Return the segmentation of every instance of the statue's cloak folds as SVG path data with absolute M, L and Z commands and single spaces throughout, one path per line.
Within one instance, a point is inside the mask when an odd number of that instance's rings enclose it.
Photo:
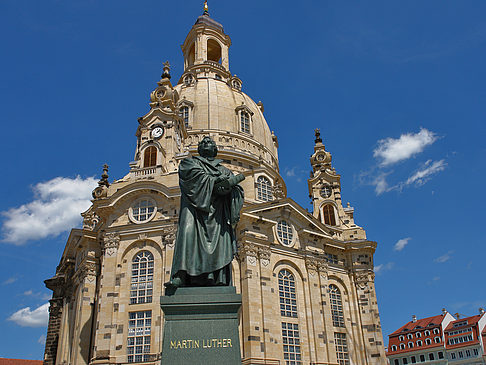
M 233 175 L 231 171 L 220 164 L 222 160 L 215 159 L 211 161 L 198 156 L 194 156 L 181 161 L 179 168 L 179 182 L 181 190 L 181 202 L 178 229 L 173 260 L 172 273 L 172 278 L 180 271 L 184 271 L 191 276 L 197 276 L 207 273 L 212 273 L 230 264 L 236 252 L 236 239 L 233 227 L 239 220 L 239 213 L 243 205 L 244 195 L 243 189 L 238 185 L 231 188 L 231 192 L 225 195 L 219 195 L 214 191 L 214 187 L 219 177 L 229 177 Z

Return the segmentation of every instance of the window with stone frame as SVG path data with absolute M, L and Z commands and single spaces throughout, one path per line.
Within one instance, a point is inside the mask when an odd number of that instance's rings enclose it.
M 334 332 L 334 341 L 336 349 L 336 354 L 337 360 L 339 365 L 348 365 L 350 364 L 349 357 L 346 334 L 344 333 L 340 333 L 336 332 L 335 334 Z
M 328 289 L 332 320 L 333 326 L 338 327 L 345 327 L 344 322 L 344 316 L 342 300 L 341 293 L 339 289 L 336 285 L 331 284 Z
M 270 180 L 264 176 L 259 176 L 257 179 L 257 199 L 264 201 L 269 201 L 273 200 L 273 189 L 272 184 Z
M 142 251 L 135 256 L 132 261 L 131 287 L 130 294 L 130 304 L 150 303 L 152 302 L 153 294 L 154 256 L 148 251 Z
M 336 225 L 336 221 L 335 217 L 334 208 L 332 204 L 326 204 L 323 208 L 324 223 L 328 225 L 334 226 Z
M 129 318 L 127 340 L 127 350 L 128 358 L 127 356 L 128 363 L 136 363 L 154 360 L 150 354 L 151 340 L 151 328 L 152 314 L 150 310 L 146 311 L 129 312 Z
M 157 148 L 154 146 L 150 146 L 145 149 L 144 154 L 144 164 L 143 166 L 144 168 L 156 166 L 157 162 Z
M 302 365 L 302 360 L 300 343 L 299 324 L 295 323 L 282 322 L 282 340 L 283 346 L 284 360 L 286 365 Z
M 286 269 L 281 269 L 278 275 L 279 295 L 279 299 L 281 316 L 297 318 L 297 309 L 296 292 L 295 277 L 290 271 Z
M 277 234 L 279 239 L 283 245 L 287 246 L 291 246 L 293 238 L 293 231 L 292 227 L 288 222 L 284 220 L 280 220 L 277 224 Z
M 188 129 L 189 127 L 189 113 L 190 111 L 188 106 L 184 106 L 180 107 L 179 111 L 184 123 L 185 128 Z
M 243 110 L 241 110 L 240 113 L 240 129 L 242 132 L 250 134 L 250 124 L 251 118 L 249 113 Z

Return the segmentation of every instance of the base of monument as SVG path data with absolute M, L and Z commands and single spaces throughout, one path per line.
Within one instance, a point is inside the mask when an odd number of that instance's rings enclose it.
M 215 287 L 186 287 L 178 288 L 172 296 L 161 296 L 161 308 L 164 313 L 165 318 L 161 364 L 182 365 L 206 365 L 211 364 L 226 365 L 241 364 L 241 358 L 238 325 L 238 311 L 241 306 L 241 295 L 236 293 L 235 286 L 217 286 Z

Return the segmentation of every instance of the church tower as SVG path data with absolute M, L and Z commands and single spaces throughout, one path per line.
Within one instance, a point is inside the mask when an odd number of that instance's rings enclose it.
M 279 171 L 277 138 L 265 120 L 263 106 L 245 94 L 242 80 L 230 72 L 229 49 L 231 42 L 222 25 L 211 18 L 206 4 L 204 13 L 198 17 L 183 43 L 184 70 L 177 83 L 172 84 L 169 64 L 165 62 L 161 78 L 150 95 L 148 112 L 137 120 L 135 154 L 126 175 L 110 183 L 106 165 L 97 188 L 93 192 L 92 206 L 83 214 L 83 228 L 72 230 L 54 276 L 44 282 L 52 292 L 44 364 L 122 364 L 131 363 L 160 364 L 164 320 L 159 297 L 164 294 L 163 283 L 169 280 L 177 226 L 180 197 L 177 170 L 181 160 L 197 152 L 197 144 L 208 135 L 218 144 L 218 158 L 235 173 L 244 173 L 245 202 L 237 228 L 238 256 L 233 262 L 234 285 L 243 298 L 239 328 L 242 363 L 246 365 L 269 364 L 375 365 L 386 363 L 374 284 L 373 257 L 377 243 L 367 240 L 364 230 L 354 223 L 353 208 L 341 204 L 340 177 L 331 165 L 331 154 L 326 151 L 318 130 L 311 160 L 312 171 L 308 186 L 314 212 L 309 212 L 287 196 L 285 183 Z

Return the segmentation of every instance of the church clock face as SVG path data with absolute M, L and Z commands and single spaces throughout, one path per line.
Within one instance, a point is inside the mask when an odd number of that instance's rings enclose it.
M 155 139 L 161 138 L 164 133 L 164 131 L 163 127 L 159 126 L 158 126 L 154 128 L 153 128 L 151 132 L 151 136 Z
M 330 185 L 324 185 L 321 189 L 320 191 L 320 195 L 324 198 L 328 198 L 330 197 L 332 193 L 332 189 L 331 189 Z

